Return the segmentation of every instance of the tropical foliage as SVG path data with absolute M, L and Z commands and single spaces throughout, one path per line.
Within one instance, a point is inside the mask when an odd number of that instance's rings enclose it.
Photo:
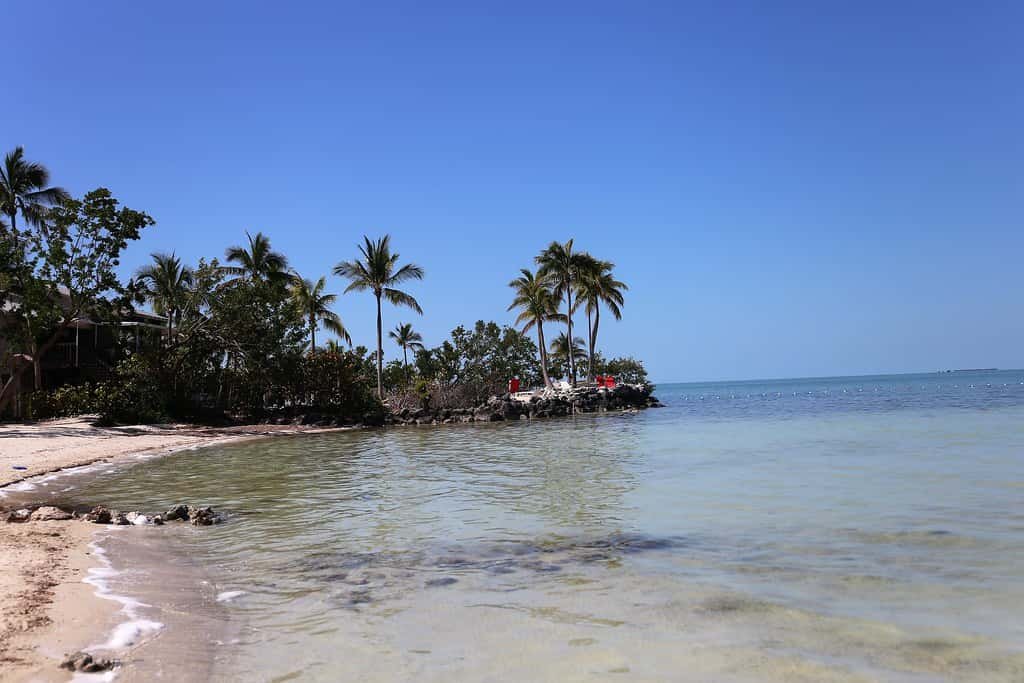
M 365 346 L 352 347 L 352 339 L 337 310 L 342 298 L 330 292 L 328 277 L 304 278 L 290 268 L 287 256 L 274 249 L 267 233 L 245 233 L 246 240 L 225 250 L 223 258 L 187 263 L 175 253 L 156 253 L 123 285 L 117 275 L 123 251 L 155 222 L 145 213 L 124 207 L 103 187 L 76 199 L 51 182 L 47 167 L 27 159 L 20 146 L 5 156 L 0 173 L 0 325 L 5 353 L 0 368 L 10 378 L 0 390 L 1 415 L 26 376 L 36 388 L 29 403 L 37 416 L 67 414 L 88 409 L 119 420 L 269 418 L 313 410 L 348 420 L 379 421 L 385 396 L 393 408 L 405 402 L 464 408 L 506 391 L 510 379 L 519 378 L 522 387 L 551 386 L 553 379 L 576 380 L 606 373 L 628 382 L 646 382 L 644 365 L 630 357 L 605 360 L 597 347 L 603 314 L 621 320 L 628 286 L 616 277 L 614 264 L 578 249 L 573 239 L 552 242 L 534 258 L 536 271 L 524 267 L 510 283 L 513 326 L 480 320 L 470 327 L 457 326 L 446 340 L 431 348 L 409 321 L 398 324 L 387 335 L 401 351 L 401 358 L 387 360 L 384 348 L 383 302 L 424 313 L 407 285 L 425 277 L 422 266 L 401 262 L 388 234 L 375 240 L 364 236 L 355 259 L 339 261 L 331 272 L 348 282 L 344 292 L 372 292 L 376 306 L 376 346 L 372 354 Z M 60 337 L 81 319 L 93 319 L 118 330 L 117 321 L 133 313 L 132 304 L 145 304 L 162 319 L 142 345 L 138 331 L 121 341 L 105 381 L 61 387 L 45 387 L 40 365 Z M 586 318 L 586 337 L 577 334 L 575 316 Z M 321 330 L 331 335 L 318 346 Z
M 375 295 L 377 311 L 376 327 L 377 337 L 377 351 L 376 355 L 378 396 L 383 398 L 383 341 L 382 298 L 395 305 L 408 307 L 422 315 L 423 311 L 416 299 L 409 294 L 397 288 L 398 285 L 411 280 L 423 280 L 425 270 L 414 264 L 408 264 L 398 267 L 399 254 L 390 252 L 390 235 L 385 236 L 373 241 L 364 235 L 364 244 L 359 246 L 361 257 L 354 260 L 338 262 L 333 271 L 335 275 L 348 279 L 350 283 L 345 291 L 370 291 Z
M 311 342 L 311 352 L 316 353 L 316 332 L 318 324 L 322 324 L 325 328 L 344 340 L 351 346 L 352 340 L 339 315 L 330 308 L 337 302 L 337 295 L 323 292 L 326 286 L 326 277 L 320 277 L 315 284 L 296 275 L 291 290 L 293 302 L 308 322 Z

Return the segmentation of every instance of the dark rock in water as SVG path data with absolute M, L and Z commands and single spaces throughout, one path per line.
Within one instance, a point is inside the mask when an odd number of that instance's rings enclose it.
M 60 666 L 61 668 L 76 672 L 87 673 L 98 673 L 110 670 L 117 666 L 120 663 L 116 660 L 98 657 L 94 657 L 88 653 L 84 652 L 77 652 L 65 657 Z
M 94 506 L 90 512 L 86 514 L 84 518 L 86 521 L 98 524 L 110 524 L 112 521 L 112 512 L 103 506 Z
M 123 512 L 117 511 L 111 511 L 111 522 L 116 525 L 131 525 L 132 523 L 127 514 Z
M 6 522 L 11 523 L 21 523 L 29 521 L 32 514 L 31 510 L 23 508 L 9 512 L 6 517 Z
M 43 506 L 36 509 L 31 516 L 31 521 L 58 521 L 67 520 L 73 518 L 72 514 L 59 508 L 51 506 Z
M 157 526 L 162 525 L 164 524 L 164 520 L 162 516 L 158 514 L 152 518 L 152 523 Z
M 189 519 L 189 506 L 182 504 L 178 504 L 171 508 L 164 514 L 163 519 L 165 521 L 185 520 Z
M 442 578 L 432 579 L 426 581 L 425 584 L 428 587 L 439 587 L 451 585 L 457 583 L 457 579 L 450 577 L 446 577 Z
M 191 524 L 197 526 L 209 526 L 220 522 L 220 518 L 216 515 L 211 507 L 202 507 L 188 506 L 188 518 Z

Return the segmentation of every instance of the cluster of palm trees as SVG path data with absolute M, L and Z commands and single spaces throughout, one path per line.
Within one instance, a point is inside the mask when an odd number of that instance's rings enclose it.
M 222 274 L 245 281 L 275 282 L 288 286 L 291 300 L 301 314 L 309 328 L 311 351 L 316 352 L 316 333 L 321 325 L 351 345 L 352 340 L 340 317 L 332 308 L 339 296 L 326 292 L 326 277 L 321 277 L 314 282 L 291 269 L 285 256 L 271 248 L 269 237 L 258 231 L 254 236 L 247 233 L 248 246 L 230 246 L 225 253 L 226 265 L 219 268 Z M 406 281 L 423 279 L 424 269 L 414 264 L 398 265 L 399 254 L 390 250 L 390 235 L 374 240 L 364 237 L 364 244 L 359 246 L 361 258 L 338 263 L 333 270 L 334 274 L 347 279 L 349 284 L 345 291 L 372 291 L 377 302 L 377 365 L 378 395 L 383 396 L 383 336 L 382 303 L 384 299 L 395 305 L 409 307 L 422 315 L 422 309 L 415 298 L 396 286 Z M 140 299 L 150 301 L 155 312 L 167 317 L 168 335 L 179 325 L 181 317 L 197 294 L 195 271 L 187 266 L 173 253 L 152 253 L 152 262 L 136 271 L 134 279 L 135 292 Z M 408 351 L 422 348 L 422 337 L 412 329 L 412 325 L 405 322 L 388 335 L 403 349 L 406 367 L 408 367 Z
M 577 363 L 587 357 L 588 374 L 594 374 L 594 362 L 602 307 L 607 308 L 616 320 L 621 319 L 627 285 L 616 279 L 613 272 L 614 264 L 594 257 L 588 253 L 574 250 L 574 241 L 571 239 L 564 243 L 554 241 L 535 258 L 537 270 L 521 269 L 519 276 L 508 284 L 514 291 L 514 298 L 507 310 L 520 310 L 516 321 L 524 335 L 536 327 L 542 375 L 546 385 L 552 385 L 548 371 L 549 353 L 544 334 L 544 322 L 564 323 L 567 330 L 552 342 L 551 352 L 566 358 L 570 383 L 577 381 Z M 587 320 L 587 352 L 583 351 L 583 340 L 573 335 L 573 315 L 583 307 Z M 559 309 L 564 303 L 564 313 Z

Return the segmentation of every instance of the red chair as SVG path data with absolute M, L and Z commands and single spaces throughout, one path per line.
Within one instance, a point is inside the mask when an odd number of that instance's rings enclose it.
M 597 386 L 600 388 L 605 386 L 605 377 L 598 374 L 595 378 Z
M 610 389 L 615 387 L 616 383 L 614 377 L 610 376 L 604 378 L 605 385 L 604 383 L 605 387 Z

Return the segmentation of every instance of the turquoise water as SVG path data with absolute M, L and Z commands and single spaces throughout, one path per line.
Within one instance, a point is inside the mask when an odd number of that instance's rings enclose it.
M 590 680 L 935 680 L 1022 681 L 1024 671 L 1024 371 L 663 385 L 655 392 L 668 407 L 636 414 L 594 415 L 529 423 L 404 428 L 275 439 L 190 452 L 118 469 L 68 492 L 66 502 L 158 511 L 181 500 L 212 505 L 228 514 L 226 523 L 212 528 L 131 529 L 118 535 L 111 556 L 150 558 L 128 583 L 152 600 L 153 617 L 170 625 L 128 670 L 142 679 L 178 672 L 174 629 L 188 629 L 182 614 L 194 614 L 204 628 L 190 630 L 213 662 L 203 675 L 222 680 Z M 154 547 L 184 564 L 177 576 L 203 576 L 168 588 L 153 559 Z

